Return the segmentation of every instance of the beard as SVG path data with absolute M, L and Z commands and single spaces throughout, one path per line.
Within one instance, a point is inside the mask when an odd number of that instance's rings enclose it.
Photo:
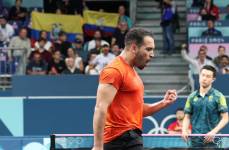
M 142 55 L 144 54 L 141 54 L 139 51 L 136 55 L 134 63 L 134 67 L 135 65 L 138 69 L 142 70 L 147 66 L 145 65 L 149 62 L 147 61 L 145 61 L 144 58 L 146 58 Z
M 140 65 L 142 66 L 137 66 L 138 69 L 142 70 L 146 67 L 144 66 Z
M 136 57 L 135 64 L 135 65 L 138 69 L 143 70 L 145 68 L 146 64 L 147 63 L 143 62 L 142 57 L 141 59 L 137 59 Z

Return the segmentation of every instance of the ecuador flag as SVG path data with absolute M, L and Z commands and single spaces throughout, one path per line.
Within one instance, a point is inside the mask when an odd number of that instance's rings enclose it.
M 94 34 L 94 31 L 97 29 L 103 30 L 102 31 L 105 36 L 111 36 L 118 24 L 119 16 L 119 14 L 115 13 L 111 13 L 95 11 L 85 10 L 83 13 L 85 25 L 84 23 L 84 31 L 86 35 L 87 36 L 91 36 L 91 38 Z
M 48 32 L 51 38 L 51 39 L 55 40 L 58 36 L 59 31 L 63 31 L 67 33 L 69 42 L 70 41 L 73 41 L 75 38 L 77 34 L 81 34 L 83 33 L 82 28 L 83 24 L 83 20 L 81 16 L 79 15 L 67 15 L 51 14 L 45 13 L 33 12 L 32 15 L 32 34 L 31 32 L 32 38 L 37 40 L 39 37 L 39 32 L 43 30 Z

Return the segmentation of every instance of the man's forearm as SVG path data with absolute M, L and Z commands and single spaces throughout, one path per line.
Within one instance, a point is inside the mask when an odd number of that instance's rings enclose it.
M 148 104 L 144 103 L 143 110 L 143 115 L 144 117 L 152 115 L 152 114 L 157 112 L 161 110 L 162 109 L 167 106 L 166 103 L 163 102 L 163 100 L 160 101 L 152 104 Z
M 102 111 L 101 109 L 95 108 L 95 111 L 93 121 L 94 137 L 94 147 L 103 147 L 103 140 L 104 126 L 105 122 L 106 112 Z
M 189 130 L 190 121 L 190 117 L 186 115 L 185 116 L 183 122 L 182 128 L 182 132 L 188 132 Z
M 216 134 L 223 128 L 225 127 L 228 122 L 228 117 L 223 117 L 218 124 L 212 131 Z

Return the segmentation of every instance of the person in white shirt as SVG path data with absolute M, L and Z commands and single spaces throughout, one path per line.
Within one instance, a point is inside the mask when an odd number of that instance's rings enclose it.
M 96 68 L 99 72 L 100 73 L 103 68 L 112 61 L 115 57 L 115 55 L 109 52 L 110 48 L 108 44 L 107 46 L 106 44 L 102 46 L 102 53 L 96 56 L 96 57 L 92 63 L 95 65 L 95 70 Z
M 13 25 L 8 24 L 6 18 L 4 16 L 0 15 L 0 43 L 1 47 L 6 46 L 8 46 L 8 44 L 11 38 L 14 34 L 14 30 L 12 26 Z
M 73 58 L 75 63 L 75 67 L 81 71 L 81 73 L 83 73 L 84 67 L 82 57 L 80 57 L 78 53 L 72 48 L 68 48 L 67 51 L 67 58 Z
M 93 66 L 93 62 L 97 55 L 98 54 L 92 54 L 94 53 L 90 54 L 90 58 L 89 59 L 88 64 L 85 68 L 85 74 L 92 75 L 98 75 L 99 73 L 97 69 L 96 69 L 94 64 Z
M 30 55 L 31 51 L 31 42 L 29 38 L 27 36 L 27 32 L 28 34 L 27 28 L 21 28 L 19 32 L 19 35 L 12 38 L 10 41 L 9 48 L 12 49 L 8 51 L 8 54 L 9 60 L 13 60 L 14 58 L 18 65 L 16 70 L 16 74 L 20 74 L 20 75 L 25 73 L 25 64 L 27 64 L 27 59 Z
M 95 48 L 96 48 L 96 40 L 101 42 L 101 45 L 106 45 L 104 44 L 109 45 L 109 43 L 107 41 L 103 40 L 102 39 L 102 35 L 100 30 L 96 30 L 94 34 L 94 39 L 90 41 L 88 41 L 85 45 L 84 49 L 87 51 L 89 51 Z
M 192 74 L 199 74 L 200 71 L 202 67 L 206 65 L 210 65 L 217 69 L 217 68 L 213 62 L 211 60 L 207 59 L 207 53 L 205 49 L 200 48 L 198 53 L 198 57 L 195 59 L 196 58 L 192 58 L 188 55 L 186 50 L 187 48 L 186 44 L 184 44 L 182 45 L 181 54 L 183 58 L 184 59 L 188 62 L 190 63 L 192 72 L 194 73 Z
M 48 42 L 48 35 L 46 31 L 41 31 L 40 33 L 40 37 L 38 38 L 42 38 L 46 40 L 44 47 L 45 50 L 50 51 L 51 46 L 52 48 L 52 44 L 49 40 Z M 41 48 L 39 46 L 39 41 L 36 41 L 34 45 L 35 50 L 36 49 L 37 49 Z

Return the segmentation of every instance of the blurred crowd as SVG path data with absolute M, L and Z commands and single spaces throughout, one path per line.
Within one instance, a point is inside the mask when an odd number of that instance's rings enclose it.
M 1 49 L 0 51 L 1 55 L 5 55 L 6 59 L 1 59 L 0 62 L 12 62 L 14 69 L 9 70 L 6 65 L 5 69 L 0 69 L 0 73 L 15 73 L 33 75 L 49 74 L 53 75 L 62 74 L 90 74 L 92 75 L 99 74 L 103 67 L 118 55 L 120 54 L 124 47 L 124 37 L 133 24 L 130 18 L 126 14 L 126 9 L 124 5 L 120 5 L 117 9 L 117 13 L 119 14 L 119 21 L 115 31 L 111 37 L 103 37 L 103 32 L 98 28 L 94 33 L 94 37 L 84 37 L 84 35 L 77 35 L 73 42 L 67 41 L 67 34 L 63 31 L 59 31 L 55 38 L 51 38 L 47 31 L 41 31 L 38 40 L 32 39 L 30 35 L 31 19 L 30 17 L 31 13 L 28 8 L 22 7 L 22 0 L 15 0 L 15 5 L 10 8 L 5 8 L 3 5 L 1 0 L 0 3 L 0 45 Z M 44 8 L 42 11 L 50 13 L 63 14 L 70 14 L 72 15 L 77 14 L 82 15 L 82 10 L 87 9 L 86 3 L 82 0 L 72 1 L 74 0 L 47 0 Z M 26 69 L 23 73 L 23 68 L 16 65 L 22 64 L 26 64 Z M 36 7 L 31 11 L 39 11 Z
M 187 56 L 187 51 L 193 51 L 187 47 L 186 44 L 182 45 L 181 52 L 182 55 L 184 59 L 188 61 L 191 65 L 192 70 L 194 74 L 198 74 L 201 67 L 205 65 L 211 65 L 215 67 L 218 71 L 218 73 L 223 74 L 229 74 L 229 58 L 228 53 L 226 47 L 222 44 L 218 44 L 218 50 L 217 48 L 218 55 L 213 58 L 209 57 L 208 54 L 208 50 L 210 46 L 211 43 L 207 43 L 209 44 L 204 44 L 199 47 L 198 54 L 196 58 L 191 58 L 188 54 Z M 223 34 L 220 30 L 216 29 L 215 25 L 216 21 L 227 20 L 229 19 L 229 7 L 219 8 L 214 2 L 214 0 L 193 0 L 192 3 L 192 8 L 198 8 L 199 10 L 198 16 L 199 16 L 196 21 L 206 21 L 207 23 L 207 29 L 201 33 L 201 37 L 204 38 L 215 38 L 219 37 L 221 38 L 225 37 L 224 32 Z M 220 13 L 220 8 L 221 10 L 226 9 L 226 13 L 224 17 L 220 17 L 221 11 Z

